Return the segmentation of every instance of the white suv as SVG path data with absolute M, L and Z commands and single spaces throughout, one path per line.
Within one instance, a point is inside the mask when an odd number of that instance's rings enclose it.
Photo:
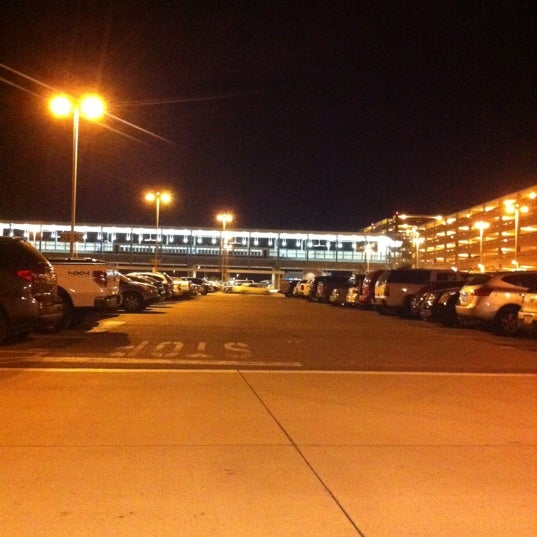
M 403 316 L 408 316 L 410 312 L 410 303 L 412 298 L 417 292 L 426 290 L 427 286 L 431 288 L 442 286 L 447 287 L 456 285 L 456 282 L 461 282 L 461 287 L 468 274 L 450 270 L 426 269 L 395 269 L 383 272 L 376 281 L 374 295 L 371 300 L 371 304 L 374 310 L 381 314 L 393 313 Z
M 519 330 L 518 313 L 522 303 L 522 295 L 530 288 L 534 288 L 537 284 L 537 271 L 513 271 L 511 272 L 500 272 L 493 274 L 480 274 L 471 279 L 461 288 L 456 306 L 456 312 L 460 323 L 465 326 L 471 326 L 476 324 L 485 323 L 491 325 L 495 332 L 502 335 L 515 335 Z
M 528 290 L 523 296 L 521 308 L 518 314 L 520 328 L 528 335 L 535 337 L 537 336 L 537 288 L 533 287 Z

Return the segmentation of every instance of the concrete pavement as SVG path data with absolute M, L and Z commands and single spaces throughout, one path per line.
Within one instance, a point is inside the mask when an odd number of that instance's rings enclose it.
M 236 371 L 36 370 L 0 370 L 0 535 L 10 537 L 144 536 L 167 537 L 187 536 L 326 537 L 368 536 L 459 537 L 536 537 L 537 525 L 537 377 L 521 375 L 482 375 Z

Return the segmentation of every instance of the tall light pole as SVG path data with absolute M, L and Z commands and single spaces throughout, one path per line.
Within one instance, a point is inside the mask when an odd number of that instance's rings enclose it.
M 514 213 L 515 228 L 514 239 L 514 258 L 513 263 L 516 269 L 520 268 L 519 267 L 518 262 L 518 241 L 519 219 L 520 213 L 527 213 L 529 209 L 527 206 L 520 205 L 519 203 L 513 200 L 504 201 L 507 213 Z
M 77 237 L 75 233 L 76 213 L 77 182 L 78 164 L 78 150 L 79 124 L 80 116 L 90 120 L 96 120 L 102 117 L 105 112 L 105 104 L 99 96 L 95 95 L 87 95 L 83 96 L 78 100 L 73 99 L 66 95 L 56 95 L 49 102 L 49 109 L 55 117 L 67 117 L 72 115 L 73 119 L 72 175 L 71 216 L 71 226 L 69 235 L 70 251 L 69 253 L 70 257 L 76 256 L 75 244 Z
M 483 241 L 484 231 L 490 227 L 490 223 L 482 221 L 479 221 L 474 224 L 475 229 L 479 229 L 480 243 L 480 267 L 482 272 L 484 272 L 483 255 Z
M 369 273 L 370 269 L 370 260 L 371 254 L 373 250 L 372 245 L 368 242 L 367 242 L 364 248 L 364 252 L 366 260 L 366 273 Z
M 151 203 L 155 203 L 156 213 L 155 240 L 155 254 L 153 270 L 154 272 L 158 272 L 159 268 L 159 242 L 158 238 L 159 234 L 159 229 L 160 207 L 161 202 L 166 205 L 170 203 L 172 199 L 171 193 L 164 191 L 150 191 L 145 194 L 144 198 L 147 202 Z
M 221 278 L 224 283 L 228 280 L 228 265 L 227 261 L 228 251 L 226 233 L 226 224 L 233 222 L 233 215 L 230 213 L 218 213 L 216 218 L 222 225 L 222 231 L 220 243 L 221 257 Z
M 420 245 L 424 243 L 425 239 L 424 237 L 420 237 L 418 232 L 417 234 L 417 231 L 413 240 L 415 247 L 415 268 L 419 268 L 419 251 Z

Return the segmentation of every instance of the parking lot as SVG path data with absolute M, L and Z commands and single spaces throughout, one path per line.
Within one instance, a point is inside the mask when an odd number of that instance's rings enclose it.
M 537 341 L 523 337 L 501 337 L 484 330 L 443 327 L 426 321 L 402 319 L 395 316 L 382 316 L 372 311 L 333 306 L 285 297 L 279 293 L 257 296 L 220 293 L 211 293 L 190 299 L 165 301 L 152 306 L 144 312 L 88 315 L 80 325 L 56 334 L 32 334 L 28 339 L 0 347 L 0 363 L 5 367 L 31 366 L 36 367 L 57 366 L 179 368 L 252 368 L 315 370 L 377 371 L 479 372 L 532 373 L 537 372 Z
M 0 348 L 0 456 L 4 493 L 0 502 L 0 522 L 6 534 L 24 537 L 45 531 L 49 537 L 65 535 L 247 535 L 254 529 L 257 536 L 293 535 L 299 537 L 314 535 L 386 537 L 403 533 L 419 537 L 534 536 L 537 529 L 534 507 L 537 500 L 535 446 L 537 345 L 533 339 L 499 337 L 484 330 L 448 329 L 429 323 L 284 297 L 280 294 L 252 295 L 213 293 L 191 299 L 158 303 L 142 312 L 89 316 L 74 328 L 55 334 L 38 334 Z

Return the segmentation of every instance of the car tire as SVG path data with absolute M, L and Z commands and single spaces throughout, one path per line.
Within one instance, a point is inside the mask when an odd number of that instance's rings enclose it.
M 49 331 L 53 333 L 61 331 L 70 327 L 74 325 L 74 308 L 71 300 L 67 292 L 62 289 L 58 289 L 58 297 L 62 303 L 63 309 L 63 313 L 61 319 L 56 323 L 50 326 Z
M 519 330 L 518 312 L 521 307 L 515 306 L 506 306 L 497 313 L 494 321 L 493 328 L 494 332 L 500 335 L 511 336 L 518 334 Z
M 133 313 L 142 311 L 146 307 L 142 298 L 138 293 L 132 292 L 125 292 L 122 297 L 122 307 L 126 312 Z

